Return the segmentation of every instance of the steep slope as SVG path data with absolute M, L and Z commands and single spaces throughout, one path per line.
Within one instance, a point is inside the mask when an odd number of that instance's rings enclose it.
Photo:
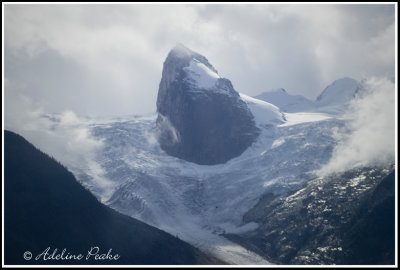
M 5 130 L 4 135 L 4 189 L 4 232 L 5 264 L 156 264 L 219 264 L 221 261 L 208 257 L 188 244 L 160 230 L 127 216 L 121 214 L 98 202 L 94 196 L 77 182 L 72 174 L 56 161 L 41 152 L 20 136 Z M 101 253 L 106 253 L 112 248 L 111 254 L 121 256 L 116 260 L 95 260 L 92 256 L 87 260 L 52 260 L 34 259 L 37 255 L 43 252 L 46 248 L 50 246 L 50 255 L 57 247 L 59 255 L 64 248 L 71 254 L 86 254 L 94 246 L 99 247 Z M 23 260 L 23 253 L 29 250 L 34 257 L 30 260 Z
M 170 51 L 164 63 L 162 75 L 157 98 L 157 110 L 158 114 L 157 125 L 159 132 L 158 140 L 163 150 L 170 155 L 195 163 L 209 165 L 223 163 L 241 154 L 253 143 L 260 133 L 254 122 L 253 115 L 234 88 L 229 80 L 220 77 L 215 69 L 204 56 L 190 50 L 182 45 L 178 45 Z
M 261 225 L 254 231 L 239 235 L 227 235 L 227 237 L 261 254 L 273 262 L 285 264 L 394 264 L 394 213 L 394 165 L 381 168 L 362 168 L 332 175 L 311 181 L 302 189 L 288 196 L 280 197 L 273 193 L 266 193 L 260 200 L 257 205 L 244 216 L 245 222 L 253 221 Z
M 341 112 L 355 96 L 359 88 L 359 84 L 355 79 L 345 77 L 334 81 L 334 82 L 325 88 L 322 92 L 317 98 L 315 102 L 316 106 L 321 110 L 333 113 L 337 112 Z
M 383 264 L 394 264 L 395 240 L 395 196 L 394 192 L 395 188 L 395 173 L 393 172 L 385 178 L 381 182 L 369 197 L 365 198 L 348 224 L 342 230 L 342 236 L 343 249 L 347 251 L 340 260 L 339 263 L 344 264 Z
M 293 113 L 296 112 L 300 112 L 309 111 L 315 108 L 314 102 L 300 95 L 292 95 L 286 92 L 286 89 L 280 88 L 275 90 L 262 93 L 253 97 L 265 101 L 274 105 L 278 107 L 281 111 Z
M 270 103 L 264 101 L 259 99 L 253 98 L 244 94 L 240 93 L 241 99 L 246 103 L 253 115 L 257 126 L 261 127 L 267 125 L 280 124 L 284 123 L 285 119 L 284 115 L 279 109 L 279 108 Z

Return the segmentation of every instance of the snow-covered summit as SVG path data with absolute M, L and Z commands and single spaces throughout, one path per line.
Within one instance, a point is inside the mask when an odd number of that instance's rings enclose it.
M 170 52 L 165 63 L 169 65 L 168 69 L 176 71 L 174 74 L 173 79 L 184 79 L 191 87 L 187 87 L 187 91 L 200 93 L 205 91 L 203 90 L 212 90 L 220 94 L 233 95 L 232 91 L 226 91 L 227 87 L 220 87 L 225 84 L 218 79 L 224 80 L 218 75 L 218 72 L 210 63 L 207 58 L 181 44 L 177 44 Z
M 179 43 L 169 52 L 175 55 L 177 57 L 186 57 L 191 56 L 196 54 L 196 53 L 185 46 L 183 44 Z
M 289 94 L 284 88 L 279 88 L 274 90 L 262 93 L 254 97 L 267 102 L 273 104 L 278 107 L 281 111 L 288 112 L 295 112 L 308 111 L 314 108 L 314 102 L 308 99 L 301 95 L 293 95 Z
M 282 112 L 292 113 L 303 112 L 319 112 L 333 114 L 341 114 L 347 110 L 350 101 L 354 98 L 361 88 L 360 87 L 358 82 L 351 78 L 345 77 L 335 81 L 324 89 L 315 101 L 310 100 L 301 95 L 290 95 L 285 89 L 281 88 L 276 89 L 262 93 L 253 97 L 262 100 L 277 106 Z
M 343 105 L 350 101 L 354 96 L 357 91 L 359 85 L 357 81 L 351 78 L 346 77 L 334 81 L 334 82 L 325 88 L 320 95 L 316 98 L 316 103 L 318 107 L 329 106 L 339 105 Z
M 183 44 L 180 43 L 174 47 L 169 53 L 166 61 L 168 60 L 172 60 L 176 63 L 180 63 L 183 67 L 189 66 L 191 61 L 195 59 L 199 62 L 203 64 L 207 67 L 212 71 L 216 73 L 217 73 L 217 71 L 209 62 L 207 58 L 200 54 L 190 49 L 183 45 Z

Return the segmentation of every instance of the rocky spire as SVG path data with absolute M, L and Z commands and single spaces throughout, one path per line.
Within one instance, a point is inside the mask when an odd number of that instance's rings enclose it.
M 247 106 L 234 89 L 230 81 L 219 76 L 217 71 L 205 57 L 187 48 L 180 43 L 169 52 L 164 64 L 157 100 L 157 110 L 159 115 L 157 120 L 158 138 L 161 148 L 169 154 L 182 159 L 200 164 L 214 164 L 223 163 L 230 159 L 239 155 L 252 144 L 259 134 L 259 130 L 255 125 L 253 116 Z

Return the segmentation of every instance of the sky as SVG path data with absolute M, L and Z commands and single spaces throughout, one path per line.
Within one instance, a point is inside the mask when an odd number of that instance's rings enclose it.
M 70 111 L 83 116 L 103 116 L 152 113 L 156 111 L 156 98 L 162 70 L 162 65 L 168 53 L 178 42 L 205 56 L 218 71 L 220 76 L 230 79 L 236 91 L 252 96 L 277 88 L 285 88 L 289 94 L 300 94 L 314 100 L 328 84 L 341 77 L 350 77 L 359 80 L 373 76 L 395 79 L 395 5 L 357 4 L 352 5 L 312 4 L 287 5 L 283 4 L 238 4 L 210 5 L 204 4 L 186 5 L 134 4 L 82 5 L 4 4 L 4 41 L 4 95 L 5 119 L 11 114 L 37 112 L 61 113 Z

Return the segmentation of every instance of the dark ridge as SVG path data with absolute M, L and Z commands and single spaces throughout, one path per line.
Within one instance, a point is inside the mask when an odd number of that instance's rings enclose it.
M 265 194 L 253 209 L 244 216 L 244 222 L 257 222 L 260 226 L 254 231 L 238 235 L 224 235 L 228 238 L 263 256 L 268 260 L 279 264 L 302 265 L 393 265 L 395 261 L 395 176 L 394 165 L 384 167 L 355 169 L 310 181 L 305 187 L 289 196 L 278 197 L 270 193 Z M 358 181 L 363 178 L 362 182 L 355 184 L 351 181 Z
M 4 201 L 4 264 L 8 265 L 41 264 L 116 264 L 139 265 L 165 265 L 220 264 L 223 262 L 206 255 L 190 245 L 158 229 L 127 216 L 121 214 L 102 204 L 88 191 L 83 188 L 69 171 L 54 159 L 41 152 L 22 137 L 10 131 L 4 131 L 4 192 L 5 196 Z M 59 255 L 64 249 L 72 255 L 82 254 L 86 256 L 91 247 L 99 247 L 99 254 L 107 253 L 112 248 L 111 254 L 120 256 L 119 260 L 96 260 L 91 257 L 87 260 L 43 260 L 43 255 L 39 260 L 34 259 L 50 246 L 49 255 L 57 248 Z M 22 257 L 27 250 L 33 255 L 32 260 L 26 260 Z

